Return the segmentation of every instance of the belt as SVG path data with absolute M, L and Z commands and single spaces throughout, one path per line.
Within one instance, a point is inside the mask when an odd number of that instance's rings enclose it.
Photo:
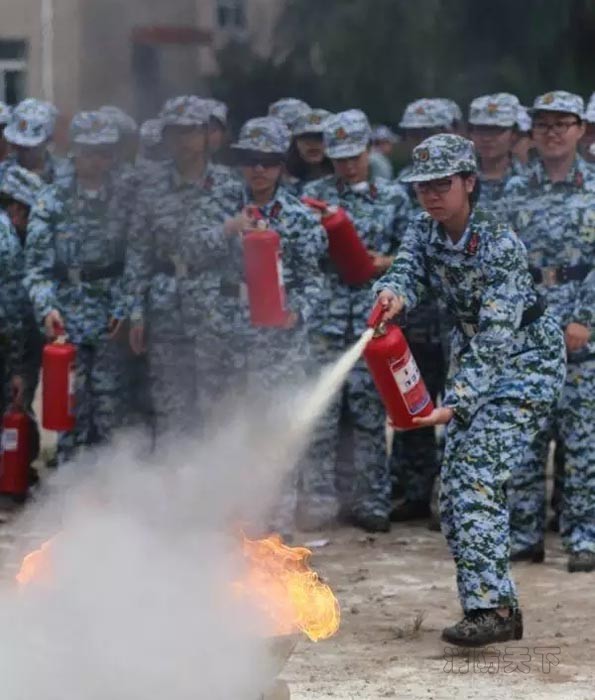
M 206 267 L 197 266 L 188 264 L 179 259 L 175 258 L 176 259 L 158 259 L 154 261 L 153 269 L 155 273 L 158 273 L 177 278 L 190 277 L 196 277 L 209 269 Z
M 85 282 L 91 282 L 118 277 L 122 275 L 124 271 L 124 261 L 119 261 L 106 266 L 69 266 L 59 262 L 54 265 L 54 276 L 61 282 L 66 282 L 75 285 Z
M 528 326 L 542 316 L 546 309 L 546 304 L 542 297 L 538 297 L 537 301 L 530 307 L 525 310 L 521 318 L 520 329 L 522 329 Z M 477 334 L 478 330 L 479 324 L 468 323 L 459 321 L 457 324 L 461 331 L 468 337 L 472 337 Z
M 220 292 L 221 296 L 230 298 L 239 299 L 242 293 L 242 285 L 239 283 L 234 283 L 230 282 L 222 281 L 220 285 Z
M 540 268 L 534 267 L 529 268 L 530 273 L 537 284 L 542 284 L 547 287 L 567 283 L 571 281 L 582 281 L 589 274 L 591 267 L 585 264 L 580 265 L 555 267 L 557 266 L 552 266 Z

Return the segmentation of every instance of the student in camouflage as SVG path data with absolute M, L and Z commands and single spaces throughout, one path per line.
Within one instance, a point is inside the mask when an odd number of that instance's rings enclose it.
M 12 109 L 6 104 L 0 101 L 0 171 L 2 168 L 2 164 L 9 156 L 9 145 L 4 136 L 4 132 L 11 119 Z
M 390 528 L 391 484 L 387 455 L 384 409 L 362 359 L 350 374 L 344 389 L 320 424 L 316 442 L 316 451 L 322 462 L 315 474 L 303 481 L 312 511 L 306 519 L 314 527 L 331 519 L 337 512 L 339 499 L 345 511 L 357 525 L 369 531 L 385 531 Z M 344 208 L 353 222 L 361 239 L 372 255 L 377 274 L 381 274 L 390 266 L 408 222 L 410 210 L 407 194 L 400 185 L 382 180 L 370 182 L 369 157 L 371 130 L 367 117 L 359 110 L 350 110 L 331 117 L 325 124 L 324 136 L 326 152 L 333 162 L 335 174 L 310 184 L 304 189 L 306 195 Z M 333 361 L 365 331 L 371 282 L 355 288 L 343 282 L 327 253 L 323 260 L 328 286 L 312 327 L 311 338 L 315 357 L 320 364 Z M 344 409 L 348 414 L 353 434 L 353 460 L 348 463 L 337 462 L 340 422 Z
M 323 139 L 324 125 L 331 113 L 323 109 L 312 109 L 295 120 L 292 129 L 292 140 L 286 162 L 286 173 L 284 177 L 283 184 L 290 193 L 296 196 L 301 196 L 307 183 L 332 174 L 333 170 L 332 163 L 325 153 Z
M 37 200 L 44 183 L 37 175 L 17 165 L 13 165 L 6 172 L 0 184 L 0 207 L 7 213 L 22 249 L 22 264 L 24 273 L 24 249 L 26 245 L 27 230 L 30 213 Z M 43 345 L 43 336 L 40 332 L 35 316 L 33 308 L 23 287 L 22 292 L 22 315 L 21 319 L 24 335 L 23 357 L 21 359 L 22 374 L 24 381 L 24 405 L 30 413 L 34 410 L 32 406 L 39 378 Z
M 35 173 L 48 184 L 60 184 L 64 178 L 69 178 L 71 171 L 68 161 L 57 157 L 49 151 L 57 113 L 53 105 L 33 98 L 28 98 L 15 107 L 11 116 L 10 121 L 4 130 L 4 138 L 8 142 L 11 153 L 0 165 L 0 180 L 8 167 L 17 164 Z
M 191 434 L 198 430 L 205 410 L 212 398 L 211 393 L 220 378 L 209 365 L 212 359 L 225 357 L 227 352 L 221 341 L 214 347 L 215 337 L 209 340 L 202 336 L 202 325 L 209 308 L 214 306 L 213 294 L 218 295 L 221 282 L 219 267 L 228 255 L 228 244 L 212 216 L 221 209 L 216 203 L 218 191 L 227 183 L 228 177 L 208 161 L 207 130 L 209 111 L 206 101 L 194 96 L 180 96 L 166 101 L 160 116 L 166 148 L 172 158 L 153 168 L 139 187 L 137 203 L 130 231 L 126 265 L 127 310 L 131 319 L 130 341 L 132 349 L 136 354 L 148 353 L 151 391 L 157 437 L 168 431 Z
M 269 105 L 268 112 L 268 116 L 272 116 L 281 120 L 287 127 L 291 131 L 298 118 L 307 114 L 311 111 L 311 107 L 305 102 L 296 98 L 283 98 Z
M 541 433 L 511 483 L 511 521 L 513 558 L 542 561 L 545 519 L 545 481 L 544 468 L 547 447 L 552 428 L 561 437 L 565 447 L 565 480 L 563 491 L 561 530 L 564 544 L 570 555 L 568 565 L 570 571 L 595 571 L 595 388 L 595 345 L 592 332 L 595 312 L 595 177 L 590 167 L 576 152 L 584 132 L 583 101 L 580 96 L 562 91 L 543 94 L 535 100 L 533 111 L 533 137 L 539 156 L 526 178 L 512 178 L 507 187 L 511 220 L 527 248 L 532 274 L 565 336 L 568 355 L 568 370 L 565 388 L 551 424 Z
M 280 120 L 274 117 L 250 119 L 242 128 L 238 140 L 232 147 L 244 182 L 244 187 L 229 189 L 226 207 L 234 216 L 226 220 L 223 228 L 227 234 L 235 235 L 235 243 L 241 248 L 241 234 L 255 228 L 260 221 L 280 235 L 283 285 L 287 296 L 287 322 L 284 328 L 251 327 L 246 308 L 238 297 L 236 307 L 244 313 L 232 319 L 238 338 L 245 346 L 248 390 L 250 395 L 267 394 L 281 387 L 302 384 L 305 378 L 309 359 L 308 329 L 326 298 L 324 291 L 325 281 L 318 264 L 326 249 L 326 235 L 315 216 L 297 199 L 287 192 L 281 182 L 284 161 L 290 144 L 290 132 Z M 282 487 L 281 498 L 268 525 L 287 536 L 294 530 L 300 476 L 305 480 L 314 468 L 309 455 L 288 477 Z M 244 281 L 239 267 L 236 280 L 231 280 L 237 288 Z
M 391 160 L 395 144 L 399 141 L 397 137 L 389 127 L 385 125 L 377 125 L 372 132 L 372 142 L 373 146 L 370 152 L 370 163 L 372 178 L 375 179 L 381 178 L 389 180 L 394 179 L 393 166 Z
M 544 311 L 529 271 L 525 248 L 511 229 L 474 205 L 477 179 L 477 163 L 473 143 L 457 135 L 437 135 L 420 144 L 413 152 L 413 169 L 408 178 L 414 184 L 425 212 L 418 216 L 407 232 L 391 269 L 374 287 L 389 319 L 406 309 L 412 310 L 430 287 L 444 299 L 455 323 L 451 348 L 451 364 L 443 404 L 426 418 L 417 418 L 418 426 L 447 425 L 445 456 L 441 471 L 440 505 L 442 528 L 455 560 L 459 595 L 465 616 L 459 623 L 444 630 L 442 638 L 449 643 L 471 646 L 522 638 L 522 622 L 515 589 L 509 574 L 509 516 L 504 485 L 521 463 L 531 441 L 559 395 L 565 374 L 563 338 L 556 320 Z
M 516 129 L 519 101 L 514 95 L 507 93 L 480 96 L 472 101 L 469 110 L 469 135 L 475 145 L 478 155 L 480 169 L 479 173 L 480 191 L 478 206 L 495 212 L 500 210 L 506 184 L 511 177 L 524 174 L 524 166 L 511 154 L 517 137 Z
M 78 447 L 108 440 L 113 429 L 120 424 L 122 411 L 120 396 L 122 390 L 121 357 L 115 339 L 125 314 L 122 284 L 126 239 L 133 199 L 122 187 L 116 187 L 110 176 L 118 132 L 105 116 L 97 112 L 81 112 L 73 118 L 70 131 L 74 156 L 75 178 L 65 187 L 54 185 L 42 190 L 30 216 L 25 250 L 26 268 L 24 283 L 34 307 L 38 322 L 44 327 L 47 339 L 54 340 L 62 327 L 77 350 L 76 381 L 76 425 L 73 431 L 59 435 L 58 460 L 62 462 L 73 457 Z

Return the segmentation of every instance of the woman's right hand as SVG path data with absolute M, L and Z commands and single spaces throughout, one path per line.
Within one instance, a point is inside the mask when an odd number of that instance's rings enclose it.
M 224 234 L 227 236 L 241 235 L 245 231 L 253 227 L 253 222 L 245 210 L 239 214 L 232 218 L 226 220 L 224 224 Z
M 44 320 L 44 326 L 47 339 L 51 341 L 55 340 L 60 333 L 64 333 L 64 329 L 65 325 L 62 317 L 59 311 L 53 308 L 46 316 Z
M 145 352 L 144 335 L 144 323 L 132 323 L 129 334 L 129 340 L 130 346 L 134 354 L 139 355 L 143 354 Z
M 403 309 L 405 305 L 405 298 L 398 296 L 391 290 L 385 287 L 379 294 L 377 298 L 377 304 L 379 304 L 384 311 L 382 318 L 382 321 L 387 321 L 398 315 Z

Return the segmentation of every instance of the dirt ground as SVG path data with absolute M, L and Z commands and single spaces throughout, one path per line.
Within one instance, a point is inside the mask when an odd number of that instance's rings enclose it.
M 545 564 L 515 564 L 513 570 L 519 591 L 525 624 L 524 640 L 494 646 L 492 654 L 462 653 L 440 641 L 441 628 L 460 618 L 452 561 L 442 535 L 419 525 L 394 527 L 390 535 L 368 536 L 351 528 L 303 537 L 305 542 L 327 538 L 330 544 L 315 550 L 313 565 L 335 590 L 342 608 L 342 623 L 339 633 L 330 640 L 314 644 L 307 640 L 301 641 L 282 675 L 290 686 L 292 700 L 340 700 L 388 698 L 431 700 L 456 697 L 468 699 L 551 698 L 590 700 L 595 698 L 595 574 L 566 573 L 566 558 L 557 535 L 549 538 Z

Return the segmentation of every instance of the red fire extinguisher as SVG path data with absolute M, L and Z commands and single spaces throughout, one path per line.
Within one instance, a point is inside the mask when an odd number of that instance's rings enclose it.
M 0 463 L 0 493 L 22 498 L 26 496 L 29 484 L 29 470 L 31 459 L 30 449 L 31 439 L 31 420 L 28 415 L 16 407 L 12 407 L 5 413 L 2 423 L 2 436 L 1 443 L 2 449 Z
M 283 277 L 281 238 L 277 232 L 267 228 L 266 223 L 257 210 L 251 210 L 250 215 L 259 220 L 258 227 L 245 233 L 243 237 L 244 265 L 251 321 L 253 326 L 262 327 L 284 327 L 287 322 L 288 315 Z
M 344 282 L 349 285 L 360 286 L 372 279 L 376 274 L 372 259 L 359 236 L 355 227 L 345 210 L 337 206 L 330 206 L 325 202 L 306 197 L 301 200 L 307 205 L 321 212 L 321 222 L 328 235 L 329 255 Z
M 405 337 L 398 326 L 379 322 L 384 311 L 378 303 L 368 319 L 368 326 L 375 329 L 374 337 L 368 344 L 364 351 L 364 357 L 387 412 L 390 421 L 395 429 L 402 431 L 418 428 L 413 422 L 413 418 L 428 416 L 435 408 Z
M 66 342 L 65 330 L 61 327 L 56 327 L 57 340 L 52 343 L 46 344 L 43 351 L 42 374 L 43 399 L 42 406 L 42 424 L 45 429 L 56 431 L 71 431 L 75 426 L 75 397 L 76 363 L 76 349 L 74 345 Z

